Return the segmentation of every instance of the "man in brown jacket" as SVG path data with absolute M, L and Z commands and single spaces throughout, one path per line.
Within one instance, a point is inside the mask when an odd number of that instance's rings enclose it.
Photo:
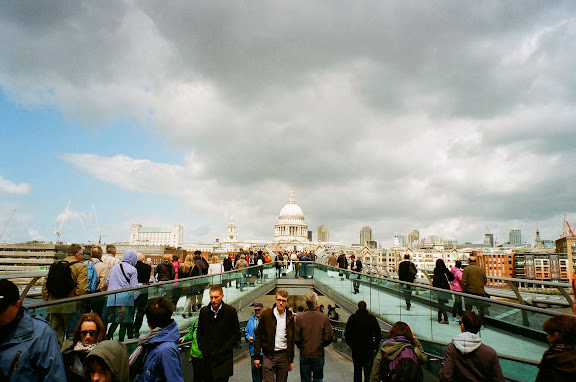
M 301 381 L 307 382 L 308 381 L 323 382 L 324 348 L 333 342 L 334 336 L 333 330 L 327 315 L 322 313 L 317 310 L 317 294 L 311 291 L 305 296 L 305 300 L 308 310 L 298 315 L 295 321 L 295 330 L 294 339 L 295 343 L 300 349 L 300 369 Z
M 255 341 L 254 352 L 255 358 L 254 365 L 257 367 L 262 367 L 263 382 L 286 382 L 288 377 L 288 372 L 293 370 L 294 346 L 294 316 L 290 310 L 286 309 L 288 300 L 289 294 L 286 290 L 279 290 L 276 295 L 276 306 L 272 309 L 266 309 L 261 315 L 259 324 L 255 331 Z
M 68 292 L 66 296 L 56 296 L 50 293 L 47 285 L 51 276 L 50 271 L 46 278 L 42 288 L 42 296 L 45 301 L 50 301 L 62 298 L 69 298 L 77 296 L 85 295 L 87 291 L 87 266 L 81 261 L 83 256 L 82 247 L 78 244 L 71 244 L 67 252 L 68 256 L 63 261 L 68 263 L 74 287 Z M 68 302 L 49 306 L 46 313 L 50 313 L 50 324 L 57 333 L 58 341 L 62 342 L 69 326 L 71 317 L 78 310 L 76 302 Z M 57 265 L 55 261 L 51 268 Z M 56 282 L 63 282 L 63 280 L 59 280 Z
M 478 266 L 476 256 L 469 256 L 469 265 L 463 270 L 461 282 L 460 282 L 463 292 L 474 295 L 484 297 L 489 297 L 484 288 L 487 282 L 487 279 L 485 270 Z M 465 305 L 466 311 L 471 311 L 473 305 L 478 305 L 478 313 L 483 321 L 484 315 L 484 309 L 488 304 L 487 302 L 469 298 L 465 298 Z

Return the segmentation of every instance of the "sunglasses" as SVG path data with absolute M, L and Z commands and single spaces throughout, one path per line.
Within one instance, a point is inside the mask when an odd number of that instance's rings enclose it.
M 96 330 L 82 330 L 84 331 L 80 331 L 80 333 L 82 336 L 86 336 L 86 335 L 90 334 L 90 336 L 94 336 L 99 332 Z

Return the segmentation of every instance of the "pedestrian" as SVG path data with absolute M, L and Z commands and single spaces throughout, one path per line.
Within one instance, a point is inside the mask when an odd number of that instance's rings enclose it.
M 82 246 L 78 244 L 71 244 L 67 251 L 68 256 L 61 261 L 57 261 L 52 264 L 42 288 L 42 296 L 45 301 L 51 301 L 59 299 L 68 298 L 85 295 L 87 292 L 87 268 L 86 264 L 82 262 L 83 252 Z M 71 333 L 76 324 L 72 318 L 79 311 L 77 302 L 70 302 L 47 306 L 46 311 L 49 315 L 50 326 L 57 332 L 58 339 L 62 343 L 69 332 Z
M 239 323 L 237 313 L 235 308 L 223 302 L 224 294 L 221 285 L 213 285 L 209 290 L 210 303 L 202 308 L 199 315 L 199 319 L 197 336 L 199 348 L 202 353 L 204 369 L 206 373 L 206 380 L 209 382 L 227 382 L 229 377 L 233 375 L 233 349 L 238 343 L 241 337 Z
M 410 261 L 410 256 L 407 252 L 404 256 L 404 260 L 399 264 L 398 269 L 398 274 L 399 280 L 409 283 L 414 283 L 418 272 L 415 264 Z M 411 307 L 412 287 L 410 284 L 400 284 L 401 288 L 403 291 L 403 295 L 405 300 L 406 306 L 406 310 L 410 311 Z
M 436 261 L 436 265 L 433 272 L 433 278 L 432 287 L 450 290 L 450 282 L 454 280 L 454 276 L 447 268 L 443 260 L 438 258 Z M 447 309 L 446 305 L 451 297 L 452 296 L 448 293 L 438 291 L 434 291 L 437 298 L 438 304 L 438 322 L 441 324 L 449 324 L 447 314 Z
M 232 253 L 228 253 L 228 256 L 224 258 L 223 263 L 224 272 L 228 272 L 232 271 L 234 267 L 232 257 Z M 231 285 L 231 276 L 232 275 L 228 274 L 224 276 L 223 277 L 223 281 L 224 287 L 230 287 Z
M 276 296 L 276 305 L 273 309 L 268 309 L 262 313 L 258 327 L 256 329 L 255 345 L 254 349 L 255 359 L 254 363 L 256 367 L 262 367 L 263 382 L 286 382 L 288 377 L 288 373 L 293 370 L 294 346 L 294 319 L 293 314 L 287 307 L 289 295 L 287 291 L 282 289 L 277 291 Z
M 173 305 L 175 312 L 177 309 L 178 302 L 182 294 L 182 285 L 179 283 L 172 283 L 172 290 L 171 301 Z M 180 279 L 179 271 L 183 263 L 180 260 L 180 256 L 177 252 L 176 254 L 172 254 L 172 259 L 171 263 L 174 270 L 174 280 Z
M 133 337 L 140 337 L 140 329 L 142 325 L 143 319 L 145 313 L 144 311 L 149 298 L 148 288 L 143 288 L 139 290 L 139 294 L 136 298 L 135 303 L 135 320 L 133 326 Z M 136 264 L 137 276 L 138 283 L 145 285 L 149 285 L 152 271 L 151 265 L 144 263 L 144 255 L 141 253 L 137 253 L 138 259 Z
M 116 328 L 120 325 L 119 336 L 119 340 L 123 342 L 126 334 L 129 338 L 133 338 L 133 332 L 135 293 L 134 291 L 125 291 L 107 295 L 108 318 L 107 322 L 111 323 L 107 335 L 107 339 L 112 339 Z M 114 266 L 109 274 L 107 282 L 108 287 L 108 291 L 113 291 L 140 286 L 141 285 L 138 281 L 136 265 L 138 254 L 133 250 L 125 250 L 121 263 Z
M 188 334 L 180 338 L 180 343 L 187 341 L 191 341 L 190 348 L 191 361 L 193 369 L 193 382 L 204 382 L 206 377 L 205 378 L 205 374 L 204 365 L 202 359 L 202 353 L 199 348 L 197 340 L 198 318 L 191 323 Z
M 455 261 L 455 266 L 450 268 L 450 272 L 454 275 L 454 280 L 451 281 L 450 285 L 452 291 L 462 292 L 461 280 L 462 278 L 462 269 L 461 271 L 462 263 L 459 259 Z M 461 318 L 463 313 L 462 302 L 462 296 L 454 294 L 454 302 L 452 312 L 453 319 L 456 321 Z
M 350 278 L 347 272 L 344 271 L 348 268 L 348 261 L 346 257 L 343 252 L 344 251 L 340 251 L 340 253 L 337 259 L 339 269 L 340 269 L 339 275 L 342 281 L 345 273 L 346 273 L 346 278 Z
M 550 346 L 544 353 L 539 365 L 539 371 L 536 378 L 536 382 L 571 381 L 576 381 L 576 317 L 567 315 L 558 315 L 550 318 L 543 324 L 543 329 L 547 334 L 547 338 Z
M 390 329 L 388 333 L 387 338 L 382 344 L 375 359 L 373 368 L 371 373 L 370 382 L 385 381 L 404 381 L 417 382 L 423 380 L 423 371 L 420 365 L 428 360 L 422 346 L 414 335 L 409 325 L 401 321 L 397 321 Z M 461 379 L 455 379 L 455 381 L 461 381 Z
M 488 381 L 503 382 L 504 379 L 499 362 L 498 356 L 494 349 L 482 343 L 482 339 L 478 336 L 482 323 L 481 318 L 475 313 L 467 310 L 462 316 L 460 328 L 461 334 L 453 338 L 452 342 L 446 346 L 443 365 L 439 373 L 439 381 L 443 382 L 456 381 Z
M 145 310 L 147 322 L 151 332 L 139 336 L 138 346 L 130 356 L 129 363 L 135 377 L 134 382 L 160 381 L 169 382 L 183 382 L 182 369 L 180 351 L 176 343 L 180 337 L 177 323 L 171 317 L 173 313 L 174 309 L 171 301 L 164 297 L 157 297 L 148 302 Z
M 187 281 L 185 286 L 183 286 L 183 293 L 186 298 L 185 304 L 182 313 L 182 318 L 187 318 L 187 315 L 191 315 L 193 310 L 195 312 L 201 308 L 201 298 L 203 291 L 203 287 L 199 287 L 197 282 L 191 281 Z M 193 259 L 193 255 L 187 255 L 183 264 L 180 270 L 182 278 L 186 278 L 200 276 L 200 272 Z
M 329 257 L 328 261 L 328 265 L 332 267 L 336 267 L 338 263 L 334 252 L 333 251 Z
M 56 333 L 46 321 L 31 316 L 27 309 L 23 307 L 18 288 L 12 281 L 5 279 L 0 279 L 0 379 L 5 377 L 7 381 L 34 381 L 57 382 L 66 380 L 65 370 L 58 340 Z
M 324 356 L 324 347 L 328 346 L 334 340 L 334 333 L 330 321 L 326 315 L 317 310 L 318 295 L 314 292 L 310 292 L 306 294 L 305 299 L 307 310 L 299 314 L 295 321 L 295 325 L 294 342 L 300 350 L 300 374 L 302 382 L 322 382 L 324 375 L 323 370 L 325 361 Z
M 208 275 L 212 275 L 219 274 L 223 273 L 224 269 L 222 264 L 219 261 L 218 257 L 215 253 L 212 257 L 211 262 L 208 269 Z
M 127 382 L 131 381 L 129 373 L 129 364 L 127 351 L 125 345 L 117 341 L 106 340 L 99 343 L 88 355 L 86 359 L 86 369 L 91 381 L 106 382 Z
M 263 309 L 263 304 L 259 302 L 255 302 L 253 305 L 254 311 L 247 323 L 245 328 L 244 335 L 245 339 L 248 343 L 251 360 L 251 373 L 253 382 L 262 382 L 262 369 L 255 366 L 254 362 L 255 358 L 254 353 L 254 349 L 255 331 L 258 326 L 259 322 Z
M 239 270 L 236 273 L 236 289 L 240 289 L 240 291 L 244 291 L 243 290 L 245 283 L 246 272 L 248 272 L 244 269 L 248 268 L 248 263 L 245 258 L 245 256 L 240 256 L 235 266 L 235 270 Z
M 86 374 L 85 367 L 85 361 L 88 354 L 100 342 L 106 340 L 106 329 L 99 315 L 95 313 L 88 313 L 81 316 L 74 332 L 72 344 L 68 349 L 64 350 L 62 354 L 64 362 L 66 377 L 67 382 L 84 382 L 90 377 Z
M 352 293 L 356 294 L 359 293 L 359 286 L 360 284 L 358 280 L 360 279 L 360 274 L 362 271 L 362 264 L 361 260 L 356 260 L 356 256 L 355 255 L 351 255 L 351 270 L 358 273 L 354 276 L 356 280 L 353 280 L 353 286 L 354 292 Z
M 362 382 L 362 373 L 364 370 L 364 381 L 368 382 L 370 378 L 372 368 L 375 355 L 379 347 L 381 339 L 381 330 L 376 318 L 368 312 L 366 301 L 359 301 L 357 307 L 357 311 L 351 315 L 346 324 L 345 333 L 345 341 L 352 351 L 352 359 L 354 367 L 354 382 Z
M 486 271 L 477 265 L 477 260 L 476 256 L 469 256 L 469 265 L 465 267 L 462 273 L 461 285 L 464 293 L 488 298 L 490 297 L 486 292 L 484 288 L 487 282 Z M 466 311 L 472 311 L 472 305 L 478 305 L 478 313 L 483 323 L 484 322 L 485 308 L 490 305 L 485 301 L 465 297 L 465 307 Z

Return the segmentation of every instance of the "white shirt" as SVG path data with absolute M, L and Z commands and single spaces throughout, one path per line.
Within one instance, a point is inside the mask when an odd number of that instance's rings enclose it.
M 281 316 L 278 312 L 277 307 L 273 308 L 273 312 L 276 318 L 277 323 L 275 337 L 275 345 L 274 349 L 275 351 L 287 349 L 286 328 L 286 317 L 287 319 L 286 308 Z

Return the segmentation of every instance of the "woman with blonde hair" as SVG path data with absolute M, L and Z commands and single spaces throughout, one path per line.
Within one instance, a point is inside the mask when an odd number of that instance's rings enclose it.
M 187 318 L 187 314 L 191 315 L 190 309 L 192 305 L 194 312 L 198 303 L 199 289 L 197 285 L 193 285 L 196 281 L 187 281 L 192 285 L 189 286 L 185 286 L 182 288 L 186 299 L 184 307 L 182 313 L 182 318 Z M 198 268 L 195 264 L 193 259 L 194 255 L 187 255 L 183 264 L 180 270 L 180 278 L 186 278 L 200 276 L 200 272 Z
M 211 264 L 209 266 L 208 271 L 208 275 L 210 275 L 219 274 L 224 272 L 223 265 L 220 263 L 217 255 L 213 255 L 211 260 Z
M 419 364 L 426 362 L 428 360 L 422 346 L 414 335 L 409 325 L 401 321 L 397 321 L 391 328 L 387 336 L 388 338 L 382 344 L 375 359 L 370 378 L 370 382 L 374 382 L 391 380 L 400 381 L 423 381 L 423 372 Z

